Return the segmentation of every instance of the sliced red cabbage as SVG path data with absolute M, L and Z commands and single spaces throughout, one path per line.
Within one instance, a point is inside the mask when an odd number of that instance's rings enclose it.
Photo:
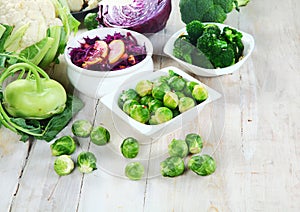
M 124 28 L 136 31 L 142 33 L 153 33 L 157 32 L 161 30 L 165 27 L 170 15 L 171 9 L 171 0 L 134 0 L 132 4 L 124 6 L 102 5 L 99 6 L 98 20 L 101 25 L 108 27 L 113 27 Z

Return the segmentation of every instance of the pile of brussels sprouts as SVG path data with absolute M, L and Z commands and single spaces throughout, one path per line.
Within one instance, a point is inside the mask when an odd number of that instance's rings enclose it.
M 50 146 L 51 151 L 52 155 L 57 157 L 54 162 L 54 169 L 57 174 L 61 176 L 69 175 L 75 168 L 75 164 L 71 156 L 75 151 L 77 145 L 73 137 L 69 135 L 66 135 L 61 137 L 54 141 Z M 92 142 L 97 145 L 103 145 L 109 142 L 110 138 L 110 134 L 108 130 L 102 126 L 98 126 L 94 127 L 92 125 L 89 121 L 85 120 L 76 120 L 72 125 L 72 132 L 75 137 L 89 137 Z M 84 152 L 79 153 L 77 157 L 76 163 L 78 170 L 82 173 L 90 173 L 98 168 L 96 164 L 97 160 L 95 156 L 92 152 L 86 151 L 82 151 Z
M 187 165 L 188 169 L 192 170 L 192 171 L 201 176 L 206 176 L 211 174 L 215 171 L 216 167 L 216 163 L 214 159 L 210 156 L 206 154 L 202 155 L 198 155 L 202 150 L 203 146 L 203 142 L 201 136 L 195 133 L 191 133 L 186 135 L 185 139 L 173 139 L 168 146 L 169 157 L 160 163 L 161 171 L 162 176 L 167 177 L 175 177 L 183 174 L 185 170 L 185 166 L 184 159 L 189 154 L 198 154 L 196 155 L 192 155 L 189 160 Z
M 118 105 L 126 114 L 137 121 L 145 124 L 154 125 L 163 123 L 168 121 L 180 114 L 194 107 L 208 98 L 208 92 L 205 86 L 196 82 L 188 81 L 170 69 L 169 74 L 165 76 L 162 76 L 153 81 L 147 80 L 141 80 L 136 84 L 135 89 L 131 88 L 123 91 L 118 98 Z

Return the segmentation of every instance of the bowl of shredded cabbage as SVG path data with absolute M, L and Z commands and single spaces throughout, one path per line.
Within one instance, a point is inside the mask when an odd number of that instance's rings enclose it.
M 147 37 L 137 32 L 125 29 L 117 28 L 97 28 L 78 35 L 69 41 L 65 49 L 64 55 L 67 65 L 67 74 L 70 81 L 75 89 L 88 96 L 97 99 L 110 92 L 114 91 L 123 81 L 131 76 L 134 72 L 145 70 L 153 70 L 153 59 L 152 61 L 153 48 L 152 44 Z

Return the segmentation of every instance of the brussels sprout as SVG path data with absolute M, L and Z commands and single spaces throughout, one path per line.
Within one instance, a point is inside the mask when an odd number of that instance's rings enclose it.
M 120 96 L 118 100 L 118 104 L 120 108 L 123 108 L 123 104 L 128 100 L 133 99 L 139 101 L 140 97 L 137 92 L 133 89 L 129 89 L 124 91 L 120 94 Z
M 155 84 L 152 90 L 152 95 L 155 99 L 162 100 L 163 100 L 163 98 L 166 92 L 171 91 L 170 86 L 169 88 L 168 84 L 164 83 L 158 83 L 160 84 Z
M 206 176 L 211 174 L 215 171 L 216 167 L 216 163 L 214 159 L 211 156 L 207 155 L 201 155 L 203 156 L 197 155 L 195 155 L 191 157 L 188 163 L 188 168 L 197 174 L 202 176 Z
M 131 110 L 133 106 L 133 105 L 137 105 L 141 104 L 137 101 L 132 99 L 131 100 L 127 100 L 123 105 L 123 111 L 127 114 L 129 115 Z
M 87 120 L 78 120 L 73 123 L 71 128 L 72 132 L 75 136 L 82 137 L 87 137 L 89 136 L 92 129 L 92 124 Z
M 193 98 L 198 101 L 201 102 L 207 99 L 208 97 L 208 92 L 206 88 L 202 85 L 195 85 L 193 89 L 192 94 Z
M 166 75 L 162 75 L 164 76 L 161 76 L 157 79 L 156 79 L 154 83 L 156 84 L 165 83 L 167 84 L 170 77 L 171 76 Z
M 186 96 L 185 95 L 184 93 L 180 91 L 176 91 L 175 94 L 177 95 L 179 99 Z
M 154 99 L 152 95 L 147 95 L 143 97 L 140 99 L 140 104 L 142 105 L 146 105 L 147 106 L 151 100 L 152 101 Z
M 62 136 L 62 137 L 58 139 L 52 144 L 50 146 L 51 151 L 53 156 L 67 155 L 71 155 L 76 149 L 76 144 L 74 140 L 71 136 Z
M 169 157 L 160 163 L 161 171 L 162 176 L 167 177 L 175 177 L 180 175 L 183 174 L 183 173 L 185 169 L 184 162 L 182 158 L 176 156 L 173 156 Z
M 151 116 L 151 118 L 149 120 L 149 124 L 152 125 L 157 125 L 158 123 L 155 118 L 155 116 Z
M 132 163 L 128 163 L 125 168 L 125 174 L 129 179 L 134 180 L 139 180 L 143 177 L 144 173 L 144 166 L 139 162 L 130 162 Z
M 184 94 L 187 96 L 192 97 L 192 92 L 194 88 L 194 86 L 198 84 L 197 82 L 190 81 L 186 83 L 186 86 L 183 90 Z
M 181 98 L 180 98 L 178 107 L 180 112 L 181 113 L 182 113 L 194 107 L 195 106 L 195 102 L 192 98 L 188 97 L 183 97 Z
M 171 77 L 168 81 L 169 86 L 174 90 L 177 91 L 182 91 L 184 88 L 186 84 L 186 80 L 184 79 L 180 76 L 175 76 Z
M 177 156 L 182 158 L 187 156 L 189 152 L 187 142 L 186 144 L 185 140 L 177 139 L 173 139 L 169 145 L 168 146 L 168 151 L 170 156 Z
M 178 97 L 174 92 L 168 91 L 164 96 L 163 100 L 163 104 L 167 107 L 171 109 L 175 109 L 178 105 L 179 101 Z
M 158 108 L 155 112 L 155 113 L 151 118 L 153 122 L 154 120 L 154 123 L 159 124 L 166 122 L 172 119 L 173 118 L 173 114 L 171 110 L 169 108 L 165 107 L 162 107 Z
M 134 119 L 139 122 L 144 123 L 148 122 L 148 121 L 150 118 L 150 114 L 149 110 L 146 106 L 142 105 L 134 105 L 130 111 L 130 117 Z
M 138 141 L 135 138 L 129 137 L 125 139 L 124 139 L 120 147 L 122 153 L 124 157 L 129 158 L 135 158 L 137 155 L 139 151 L 139 145 Z
M 193 154 L 200 153 L 202 149 L 203 145 L 203 142 L 201 137 L 200 136 L 200 135 L 193 133 L 189 133 L 191 134 L 187 134 L 185 140 L 188 146 L 189 150 L 189 152 Z
M 105 128 L 101 126 L 96 126 L 98 127 L 94 127 L 92 131 L 91 130 L 90 138 L 93 143 L 97 145 L 104 145 L 110 141 L 110 135 L 109 131 Z
M 151 81 L 147 80 L 142 80 L 138 82 L 135 88 L 136 92 L 142 97 L 148 95 L 152 93 L 153 83 Z
M 54 169 L 56 173 L 60 176 L 64 176 L 69 174 L 73 171 L 74 167 L 74 163 L 72 159 L 71 160 L 71 156 L 67 155 L 62 155 L 58 157 L 57 157 L 54 163 Z
M 154 112 L 159 108 L 163 106 L 163 105 L 162 101 L 161 101 L 157 99 L 153 99 L 150 103 L 149 101 L 148 108 L 149 106 L 149 110 L 152 114 Z
M 96 164 L 97 160 L 94 154 L 90 152 L 82 152 L 78 155 L 77 160 L 77 164 L 78 168 L 81 173 L 90 173 L 94 170 L 97 169 L 97 165 Z

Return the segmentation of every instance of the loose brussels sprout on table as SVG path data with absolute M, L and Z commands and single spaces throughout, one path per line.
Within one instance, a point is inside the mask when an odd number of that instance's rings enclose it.
M 138 141 L 135 138 L 129 137 L 125 139 L 124 140 L 120 147 L 122 153 L 124 157 L 129 158 L 135 158 L 137 155 L 139 151 L 139 145 Z
M 90 138 L 93 143 L 97 145 L 104 145 L 110 141 L 110 135 L 109 131 L 105 128 L 101 126 L 96 126 L 98 127 L 93 128 L 90 134 Z
M 200 136 L 200 135 L 193 133 L 191 133 L 187 135 L 186 136 L 185 140 L 188 146 L 189 152 L 192 154 L 200 153 L 202 149 L 203 145 L 203 142 L 201 137 Z
M 53 156 L 67 155 L 71 155 L 76 149 L 76 144 L 74 140 L 71 136 L 63 136 L 58 139 L 52 144 L 50 146 L 51 151 Z
M 90 152 L 82 152 L 78 155 L 77 160 L 77 162 L 78 168 L 81 173 L 90 173 L 94 170 L 97 169 L 97 165 L 96 164 L 97 160 L 94 154 Z
M 143 177 L 144 173 L 144 166 L 139 162 L 130 162 L 132 163 L 128 163 L 125 168 L 125 174 L 129 179 L 134 180 L 139 180 Z
M 81 137 L 87 137 L 89 136 L 92 129 L 92 124 L 87 120 L 76 120 L 72 125 L 71 129 L 73 134 L 76 136 Z
M 170 156 L 177 156 L 183 158 L 187 156 L 189 152 L 188 147 L 188 146 L 185 140 L 177 139 L 173 139 L 169 145 L 168 146 L 168 151 Z
M 69 174 L 73 171 L 74 167 L 74 163 L 70 156 L 68 155 L 59 155 L 61 156 L 57 157 L 54 163 L 54 169 L 56 173 L 60 176 L 64 176 Z
M 152 125 L 160 124 L 168 121 L 180 114 L 194 107 L 208 98 L 208 93 L 206 87 L 196 82 L 188 81 L 170 69 L 169 74 L 165 76 L 161 76 L 152 81 L 145 79 L 141 80 L 136 84 L 135 89 L 131 88 L 122 92 L 118 99 L 118 104 L 121 109 L 132 118 L 141 123 Z
M 195 155 L 191 157 L 188 163 L 188 168 L 197 174 L 202 176 L 206 176 L 211 174 L 215 171 L 216 167 L 216 163 L 214 159 L 211 156 L 207 155 Z
M 180 175 L 184 173 L 185 167 L 183 159 L 180 157 L 174 156 L 170 156 L 172 157 L 169 157 L 160 163 L 161 171 L 162 176 L 169 177 L 175 177 Z

